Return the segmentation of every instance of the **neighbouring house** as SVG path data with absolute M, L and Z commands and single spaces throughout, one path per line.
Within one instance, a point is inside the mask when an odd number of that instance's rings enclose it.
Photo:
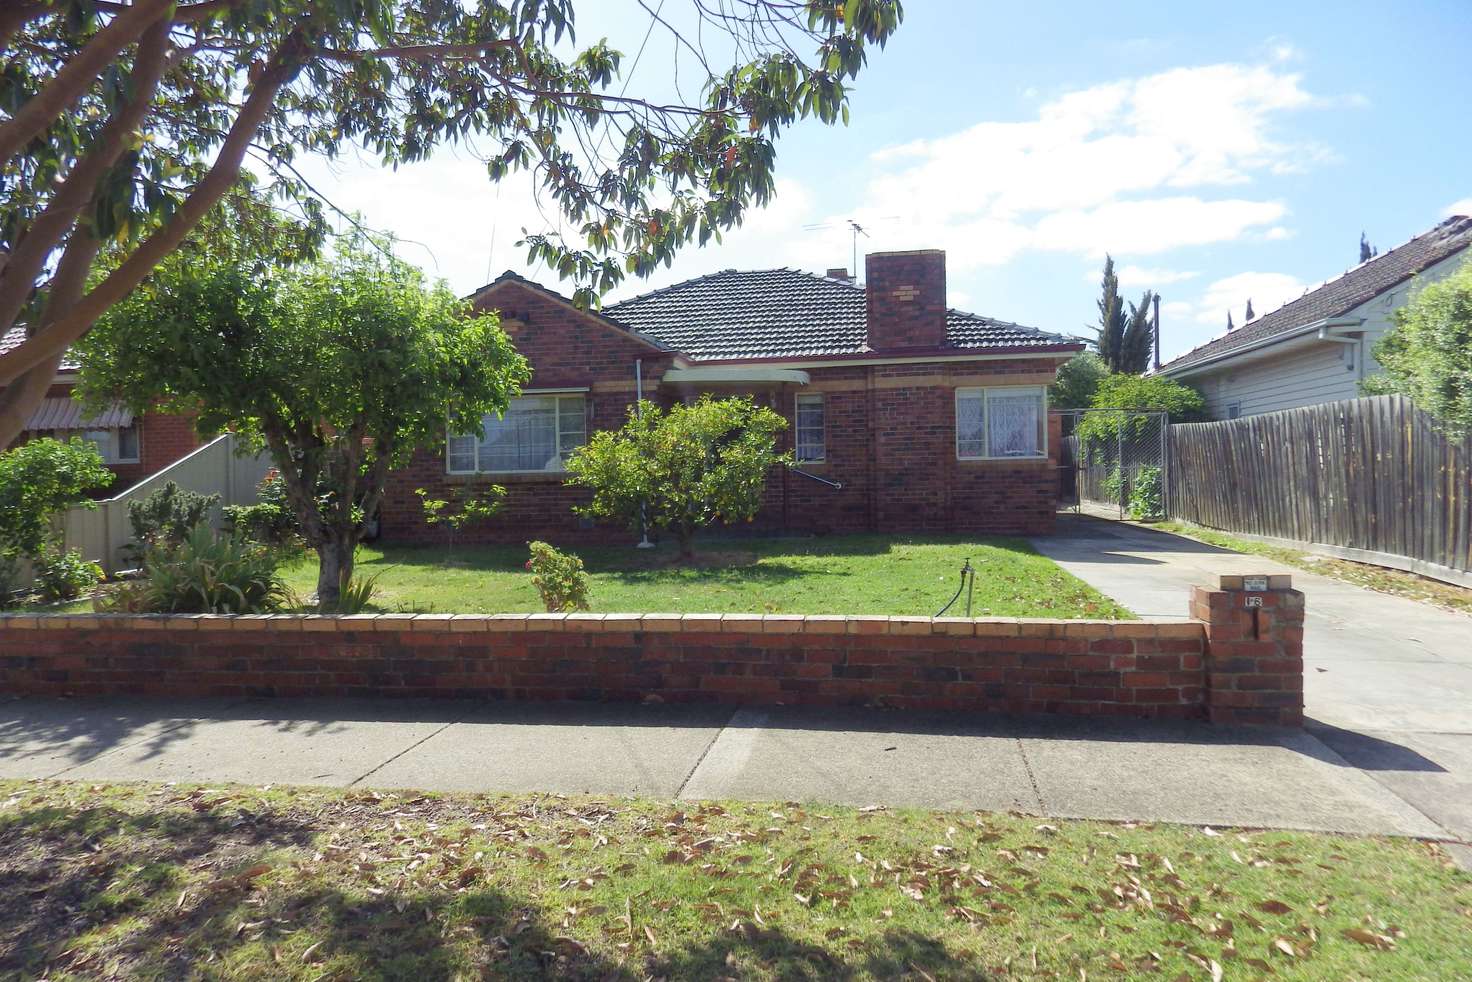
M 201 445 L 190 417 L 151 412 L 136 416 L 124 407 L 113 407 L 96 416 L 87 416 L 72 395 L 77 379 L 78 363 L 68 355 L 62 362 L 53 384 L 39 407 L 34 411 L 17 443 L 40 437 L 80 437 L 96 446 L 107 467 L 117 476 L 111 486 L 97 493 L 111 498 L 180 459 Z M 17 346 L 25 340 L 24 327 L 15 327 L 0 337 L 0 355 Z
M 571 510 L 587 493 L 563 484 L 564 461 L 592 430 L 619 427 L 640 395 L 663 405 L 693 400 L 701 394 L 748 394 L 790 421 L 785 439 L 797 465 L 771 473 L 755 528 L 773 532 L 923 531 L 1035 534 L 1052 530 L 1057 501 L 1059 429 L 1047 412 L 1046 391 L 1060 365 L 1083 346 L 1060 336 L 946 307 L 945 253 L 929 250 L 868 255 L 863 287 L 837 269 L 822 277 L 790 269 L 719 272 L 594 310 L 578 310 L 560 295 L 508 272 L 472 296 L 476 308 L 499 311 L 504 327 L 533 368 L 533 378 L 504 418 L 488 416 L 478 437 L 449 437 L 444 448 L 422 453 L 391 478 L 382 513 L 383 536 L 390 541 L 434 541 L 413 491 L 422 487 L 441 497 L 448 486 L 502 484 L 510 491 L 502 514 L 468 535 L 482 541 L 628 539 L 628 530 L 593 527 Z
M 1371 353 L 1375 342 L 1393 326 L 1392 313 L 1404 305 L 1417 284 L 1446 277 L 1472 254 L 1472 217 L 1454 216 L 1399 246 L 1373 258 L 1296 299 L 1172 360 L 1157 371 L 1200 390 L 1214 419 L 1227 419 L 1358 397 L 1360 380 L 1381 370 Z

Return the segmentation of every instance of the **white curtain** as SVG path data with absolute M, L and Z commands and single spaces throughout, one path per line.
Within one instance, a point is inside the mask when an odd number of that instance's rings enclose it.
M 983 412 L 984 394 L 979 391 L 970 393 L 957 393 L 957 454 L 961 457 L 981 457 L 986 455 L 985 437 L 983 425 Z
M 987 397 L 989 456 L 996 457 L 1019 456 L 1038 456 L 1042 453 L 1040 435 L 1043 406 L 1042 395 L 1036 392 L 1016 393 L 991 391 Z

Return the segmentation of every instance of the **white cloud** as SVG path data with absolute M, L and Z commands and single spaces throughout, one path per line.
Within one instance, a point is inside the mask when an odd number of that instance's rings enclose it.
M 1444 215 L 1448 217 L 1453 216 L 1472 216 L 1472 197 L 1467 197 L 1452 203 L 1444 210 Z
M 869 181 L 861 220 L 895 212 L 906 217 L 901 227 L 885 231 L 885 247 L 937 246 L 949 249 L 951 265 L 960 270 L 1002 264 L 1027 251 L 1149 256 L 1181 247 L 1237 240 L 1251 234 L 1284 235 L 1285 204 L 1241 193 L 1257 177 L 1276 174 L 1324 159 L 1321 148 L 1284 142 L 1276 133 L 1283 115 L 1322 103 L 1302 86 L 1301 77 L 1276 65 L 1221 64 L 1177 69 L 1064 93 L 1039 107 L 1036 118 L 1019 122 L 984 122 L 947 136 L 889 147 L 871 155 L 878 172 Z M 1219 199 L 1212 192 L 1233 187 L 1234 195 Z
M 1227 316 L 1230 310 L 1234 326 L 1240 328 L 1246 323 L 1245 307 L 1248 300 L 1252 300 L 1255 316 L 1260 317 L 1305 293 L 1306 285 L 1295 277 L 1284 272 L 1243 272 L 1210 282 L 1196 299 L 1165 302 L 1161 305 L 1161 337 L 1164 356 L 1169 359 L 1225 333 Z
M 1157 267 L 1146 267 L 1130 264 L 1116 267 L 1116 276 L 1121 288 L 1134 288 L 1138 287 L 1150 289 L 1190 279 L 1200 275 L 1194 271 L 1183 271 Z M 1100 280 L 1101 274 L 1100 270 L 1091 268 L 1083 273 L 1083 281 L 1093 285 Z

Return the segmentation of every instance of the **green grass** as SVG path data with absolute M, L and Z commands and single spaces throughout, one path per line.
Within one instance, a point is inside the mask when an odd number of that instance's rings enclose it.
M 1175 521 L 1153 523 L 1152 528 L 1180 535 L 1245 554 L 1260 555 L 1297 568 L 1342 580 L 1375 591 L 1421 601 L 1472 615 L 1472 589 L 1448 584 L 1411 573 L 1374 565 L 1318 555 L 1294 549 L 1241 538 L 1228 533 Z
M 411 979 L 768 979 L 889 978 L 1211 979 L 1215 963 L 1226 979 L 1445 980 L 1472 977 L 1472 880 L 1433 845 L 1407 840 L 1038 819 L 1021 815 L 888 811 L 787 804 L 700 804 L 558 796 L 478 796 L 9 781 L 0 789 L 0 976 L 22 978 Z
M 1020 539 L 908 538 L 873 534 L 796 539 L 708 539 L 702 542 L 694 565 L 681 565 L 670 547 L 644 551 L 625 546 L 578 548 L 590 574 L 592 610 L 603 612 L 702 612 L 933 615 L 956 593 L 961 565 L 968 558 L 977 572 L 971 615 L 1130 619 L 1132 614 L 1045 558 Z M 378 609 L 467 613 L 531 612 L 543 609 L 525 564 L 526 547 L 388 547 L 362 549 L 358 566 L 360 576 L 379 575 Z M 290 586 L 304 597 L 315 589 L 315 557 L 290 566 L 285 572 Z M 965 614 L 965 596 L 947 613 Z

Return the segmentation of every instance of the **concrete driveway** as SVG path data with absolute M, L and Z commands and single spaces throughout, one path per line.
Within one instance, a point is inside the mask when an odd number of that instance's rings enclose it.
M 1057 536 L 1033 540 L 1036 548 L 1088 583 L 1144 616 L 1182 616 L 1190 584 L 1211 582 L 1218 574 L 1248 572 L 1289 573 L 1306 596 L 1305 697 L 1308 733 L 1461 840 L 1472 841 L 1472 618 L 1411 600 L 1381 594 L 1253 556 L 1247 556 L 1132 524 L 1082 516 L 1061 517 Z

